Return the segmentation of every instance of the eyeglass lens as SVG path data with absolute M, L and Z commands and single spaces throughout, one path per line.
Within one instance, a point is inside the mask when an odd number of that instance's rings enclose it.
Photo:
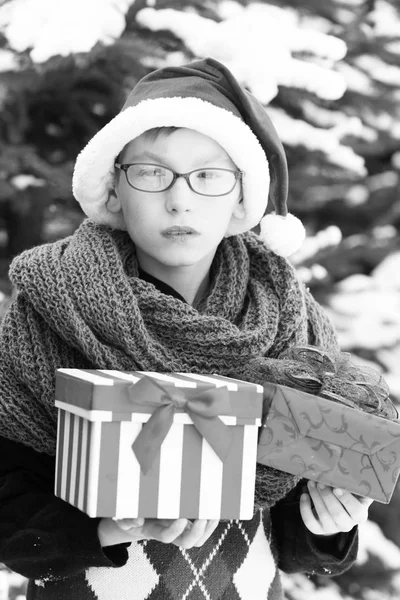
M 160 166 L 145 164 L 137 164 L 129 166 L 127 170 L 127 179 L 131 186 L 139 190 L 147 192 L 160 192 L 168 188 L 171 184 L 174 178 L 174 173 L 170 169 Z M 195 192 L 204 195 L 223 195 L 228 193 L 233 190 L 236 182 L 236 177 L 234 172 L 228 170 L 220 169 L 205 168 L 193 171 L 189 176 L 190 185 Z

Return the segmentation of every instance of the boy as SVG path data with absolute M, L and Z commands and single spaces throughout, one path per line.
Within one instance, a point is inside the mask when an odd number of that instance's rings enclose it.
M 162 69 L 147 76 L 136 85 L 121 112 L 93 138 L 78 157 L 74 175 L 74 194 L 89 217 L 72 237 L 25 252 L 13 261 L 9 276 L 19 291 L 1 325 L 0 387 L 0 470 L 0 560 L 29 578 L 28 600 L 83 599 L 183 600 L 283 599 L 278 570 L 338 573 L 351 566 L 357 554 L 357 524 L 365 521 L 370 500 L 360 500 L 348 493 L 309 485 L 309 495 L 303 493 L 297 477 L 258 465 L 255 514 L 251 521 L 126 520 L 92 519 L 53 495 L 56 416 L 54 405 L 55 370 L 60 367 L 217 373 L 250 381 L 279 380 L 279 353 L 296 344 L 309 343 L 329 349 L 338 347 L 332 327 L 283 256 L 292 253 L 304 236 L 302 225 L 286 210 L 287 172 L 283 148 L 262 106 L 236 82 L 231 73 L 219 62 L 209 59 L 183 67 Z M 275 214 L 264 217 L 269 191 Z M 261 221 L 261 238 L 248 231 Z M 263 369 L 254 367 L 263 356 Z

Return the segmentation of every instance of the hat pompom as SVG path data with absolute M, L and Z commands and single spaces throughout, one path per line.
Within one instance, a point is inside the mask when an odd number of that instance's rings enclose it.
M 270 249 L 279 256 L 286 257 L 290 256 L 300 248 L 306 236 L 305 228 L 300 220 L 289 212 L 286 216 L 277 215 L 272 213 L 263 217 L 260 222 L 260 232 L 259 236 L 266 245 Z

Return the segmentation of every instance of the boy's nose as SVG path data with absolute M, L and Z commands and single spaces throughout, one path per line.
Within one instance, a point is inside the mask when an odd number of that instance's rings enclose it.
M 182 212 L 189 210 L 192 202 L 192 197 L 193 193 L 192 191 L 183 177 L 178 177 L 173 186 L 167 191 L 166 204 L 167 210 Z

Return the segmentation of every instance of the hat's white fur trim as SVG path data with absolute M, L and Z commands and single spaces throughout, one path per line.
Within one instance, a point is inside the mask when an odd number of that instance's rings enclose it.
M 243 198 L 245 213 L 245 219 L 232 218 L 227 235 L 242 233 L 256 226 L 264 214 L 267 205 L 270 180 L 268 162 L 261 144 L 249 126 L 231 112 L 213 104 L 195 97 L 168 97 L 144 100 L 135 106 L 128 107 L 117 115 L 92 138 L 77 157 L 73 177 L 73 192 L 86 215 L 98 223 L 107 224 L 115 228 L 126 229 L 120 215 L 108 211 L 106 206 L 114 181 L 114 161 L 126 144 L 146 131 L 155 127 L 172 126 L 193 129 L 213 139 L 222 146 L 241 171 L 245 172 L 243 179 Z
M 277 254 L 284 257 L 290 256 L 300 248 L 306 236 L 306 233 L 303 225 L 299 219 L 293 215 L 289 213 L 285 216 L 282 216 L 271 213 L 262 218 L 260 224 L 260 232 L 259 236 L 270 249 Z

